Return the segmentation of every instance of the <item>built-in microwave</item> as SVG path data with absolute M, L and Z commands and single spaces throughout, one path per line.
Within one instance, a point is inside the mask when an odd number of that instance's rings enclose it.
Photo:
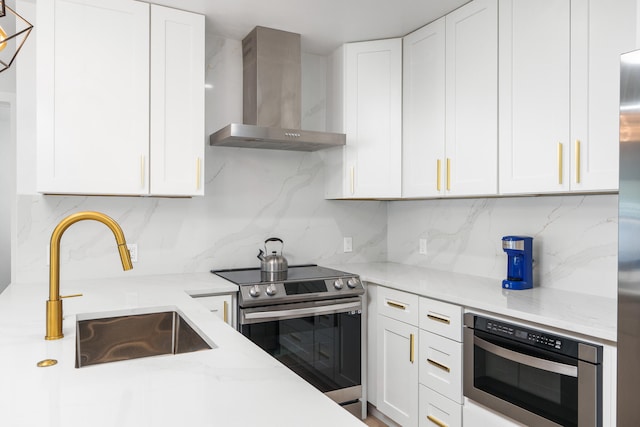
M 464 336 L 464 395 L 470 399 L 522 423 L 532 426 L 557 426 L 602 427 L 602 366 L 603 350 L 601 346 L 471 313 L 466 313 Z

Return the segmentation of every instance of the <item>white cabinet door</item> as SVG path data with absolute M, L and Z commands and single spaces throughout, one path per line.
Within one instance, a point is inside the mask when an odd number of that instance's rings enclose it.
M 139 194 L 148 192 L 149 128 L 149 35 L 148 4 L 126 0 L 103 1 L 99 0 L 51 0 L 37 3 L 38 32 L 37 44 L 38 140 L 38 167 L 37 188 L 39 192 L 54 193 L 111 194 Z
M 204 306 L 226 323 L 235 328 L 236 320 L 234 315 L 235 311 L 235 308 L 233 295 L 229 294 L 222 294 L 224 295 L 204 296 L 195 296 L 194 299 Z
M 344 44 L 331 57 L 332 71 L 330 80 L 331 92 L 338 108 L 334 112 L 335 119 L 329 121 L 329 130 L 347 133 L 346 146 L 327 151 L 325 198 L 384 198 L 401 197 L 401 161 L 402 43 L 400 38 L 383 40 Z
M 605 0 L 574 0 L 571 5 L 572 25 L 571 91 L 572 95 L 571 112 L 571 164 L 570 185 L 572 190 L 587 191 L 618 190 L 619 141 L 619 121 L 620 55 L 635 48 L 637 5 L 636 0 L 617 0 L 613 2 Z
M 498 110 L 497 101 L 498 79 L 497 60 L 498 26 L 497 0 L 475 0 L 445 16 L 446 18 L 446 157 L 443 168 L 446 194 L 459 196 L 468 195 L 497 194 L 497 165 L 498 161 L 497 120 Z
M 570 0 L 499 0 L 499 129 L 500 171 L 499 186 L 501 194 L 557 192 L 569 190 L 569 170 L 567 162 L 570 154 L 569 144 L 570 102 Z
M 203 182 L 205 140 L 204 131 L 204 16 L 198 14 L 151 5 L 151 43 L 150 47 L 151 79 L 150 129 L 151 183 L 151 193 L 157 195 L 204 195 Z
M 377 408 L 384 414 L 405 427 L 416 427 L 418 423 L 418 329 L 419 328 L 379 314 L 378 319 L 378 352 L 377 356 L 378 370 L 378 379 Z
M 115 0 L 107 3 L 96 0 L 54 0 L 38 3 L 38 37 L 37 41 L 38 69 L 38 130 L 37 157 L 38 167 L 37 188 L 39 192 L 64 194 L 171 195 L 203 195 L 204 146 L 204 16 L 130 0 Z
M 404 38 L 404 54 L 403 165 L 403 197 L 465 196 L 486 194 L 497 195 L 497 88 L 498 84 L 497 63 L 497 0 L 475 0 Z
M 445 195 L 441 179 L 442 163 L 445 156 L 445 19 L 444 17 L 404 37 L 403 42 L 403 124 L 402 147 L 402 196 L 407 198 L 437 196 Z

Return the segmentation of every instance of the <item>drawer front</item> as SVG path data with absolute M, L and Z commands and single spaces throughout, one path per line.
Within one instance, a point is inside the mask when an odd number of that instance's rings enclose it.
M 462 343 L 462 326 L 463 310 L 461 306 L 451 304 L 422 297 L 420 300 L 420 316 L 419 327 L 430 332 L 437 334 Z
M 462 427 L 462 406 L 455 402 L 420 384 L 419 395 L 419 427 Z
M 418 326 L 420 301 L 420 296 L 380 286 L 378 289 L 378 313 L 397 320 L 416 326 Z
M 419 355 L 420 359 L 419 374 L 420 383 L 438 392 L 448 398 L 460 404 L 463 402 L 462 387 L 462 343 L 457 342 L 420 329 L 419 346 Z

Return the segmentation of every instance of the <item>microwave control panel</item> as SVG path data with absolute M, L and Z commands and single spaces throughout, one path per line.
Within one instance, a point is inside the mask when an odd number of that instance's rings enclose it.
M 511 324 L 493 319 L 480 317 L 476 317 L 474 329 L 505 338 L 514 341 L 530 345 L 535 347 L 545 349 L 557 353 L 572 357 L 577 357 L 578 347 L 578 341 L 570 338 L 560 336 L 537 330 L 530 329 L 517 325 Z

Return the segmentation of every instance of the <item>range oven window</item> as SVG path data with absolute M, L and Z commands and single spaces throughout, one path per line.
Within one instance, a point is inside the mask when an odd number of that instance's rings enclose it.
M 251 340 L 307 381 L 323 392 L 333 391 L 361 384 L 361 314 L 345 312 L 333 314 L 325 314 L 281 320 L 272 320 L 267 322 L 241 325 L 241 332 Z
M 540 369 L 502 357 L 479 346 L 474 346 L 474 387 L 564 426 L 577 426 L 578 414 L 578 377 Z M 577 360 L 538 349 L 527 349 L 527 345 L 519 344 L 479 331 L 475 331 L 476 336 L 489 343 L 527 355 L 568 365 L 577 366 Z

